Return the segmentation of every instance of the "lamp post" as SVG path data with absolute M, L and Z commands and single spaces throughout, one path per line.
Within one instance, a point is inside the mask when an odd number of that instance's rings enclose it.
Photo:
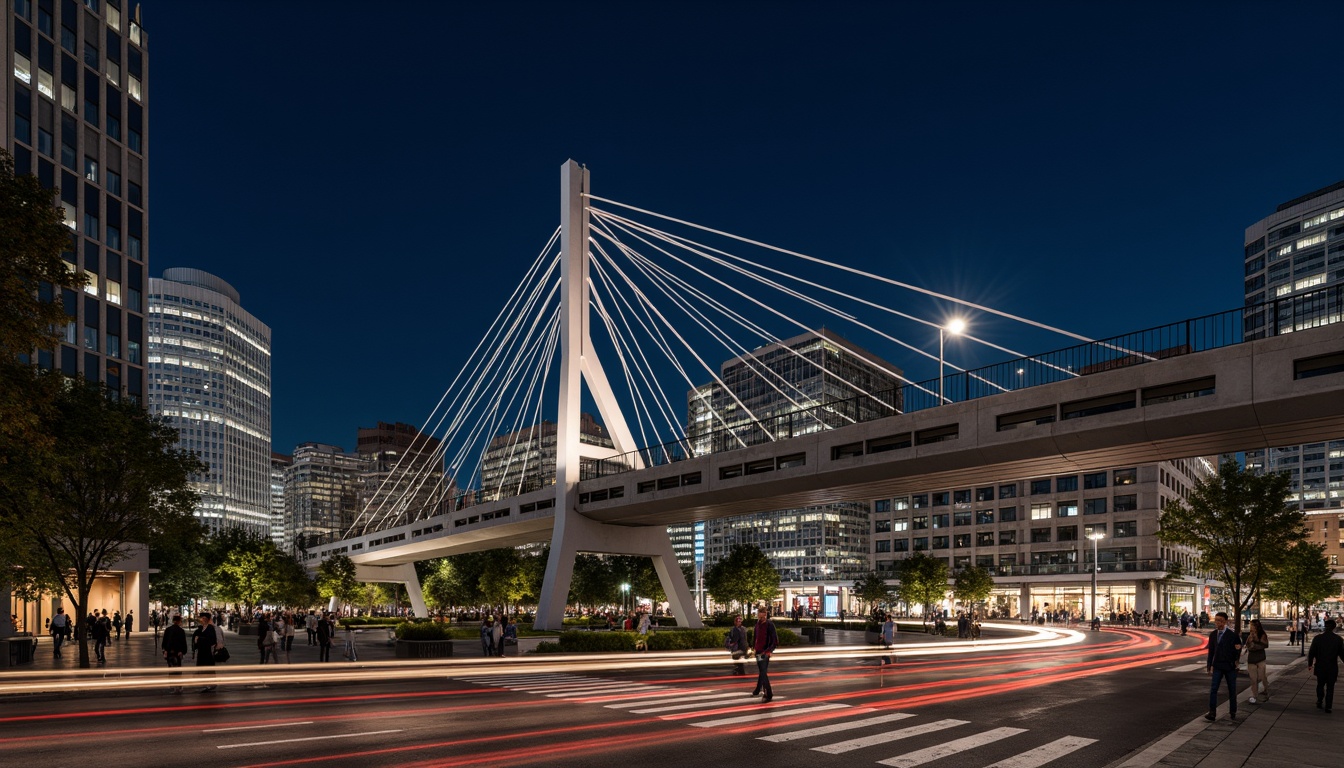
M 1091 610 L 1092 618 L 1095 622 L 1097 618 L 1096 600 L 1097 598 L 1097 574 L 1099 569 L 1098 546 L 1098 542 L 1105 537 L 1105 533 L 1095 532 L 1086 537 L 1092 541 L 1094 550 L 1094 557 L 1091 570 Z
M 622 593 L 622 611 L 628 613 L 627 603 L 627 599 L 630 588 L 630 583 L 622 583 L 620 586 Z
M 939 405 L 945 404 L 946 400 L 944 393 L 944 354 L 945 332 L 954 335 L 960 335 L 965 329 L 966 325 L 965 321 L 959 318 L 953 318 L 944 325 L 939 327 L 939 385 L 938 389 Z

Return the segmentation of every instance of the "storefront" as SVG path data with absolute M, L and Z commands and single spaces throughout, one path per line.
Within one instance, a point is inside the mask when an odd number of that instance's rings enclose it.
M 101 612 L 105 609 L 110 616 L 119 611 L 124 616 L 133 613 L 139 626 L 146 626 L 149 606 L 148 591 L 148 548 L 138 547 L 133 549 L 129 557 L 96 576 L 91 588 L 87 610 Z M 0 621 L 0 636 L 20 635 L 41 636 L 48 634 L 49 619 L 63 606 L 68 614 L 73 612 L 68 596 L 63 593 L 45 593 L 36 599 L 26 600 L 10 592 L 10 617 L 14 625 L 11 630 L 10 621 Z

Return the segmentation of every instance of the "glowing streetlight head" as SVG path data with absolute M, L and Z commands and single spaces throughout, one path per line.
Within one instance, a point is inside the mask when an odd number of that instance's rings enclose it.
M 954 335 L 960 334 L 966 329 L 966 322 L 960 318 L 954 318 L 947 322 L 945 329 L 948 332 Z
M 1100 540 L 1105 538 L 1107 534 L 1100 532 L 1093 532 L 1095 533 L 1088 534 L 1087 538 L 1094 541 Z

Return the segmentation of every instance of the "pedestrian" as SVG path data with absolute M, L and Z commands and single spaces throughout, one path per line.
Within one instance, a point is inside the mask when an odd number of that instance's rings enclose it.
M 222 632 L 214 623 L 211 614 L 203 611 L 198 617 L 200 625 L 197 643 L 196 662 L 196 667 L 216 667 L 215 653 L 224 647 Z M 200 693 L 214 693 L 217 689 L 217 685 L 207 685 L 201 689 Z M 213 675 L 213 672 L 207 674 Z
M 637 625 L 638 636 L 636 642 L 636 651 L 647 651 L 647 644 L 651 621 L 649 615 L 641 611 Z
M 1227 627 L 1228 617 L 1225 612 L 1219 611 L 1214 616 L 1215 629 L 1210 634 L 1206 648 L 1207 652 L 1206 672 L 1211 675 L 1211 684 L 1209 698 L 1209 710 L 1205 716 L 1208 721 L 1216 721 L 1217 699 L 1220 684 L 1226 679 L 1229 695 L 1229 719 L 1236 720 L 1236 681 L 1238 662 L 1242 645 L 1235 632 Z
M 54 657 L 62 657 L 61 650 L 64 642 L 69 621 L 69 616 L 65 614 L 63 607 L 58 607 L 56 615 L 52 619 L 50 625 L 54 648 Z
M 122 615 L 119 610 L 114 612 L 114 615 L 112 621 L 112 625 L 115 631 L 115 637 L 118 642 L 121 638 L 123 623 Z
M 357 661 L 357 655 L 355 631 L 354 626 L 348 622 L 344 625 L 344 634 L 345 646 L 343 657 L 352 662 Z
M 498 656 L 503 656 L 503 629 L 502 624 L 504 618 L 500 617 L 492 622 L 490 635 L 491 639 L 491 655 Z
M 187 641 L 185 632 L 181 626 L 181 615 L 175 615 L 172 620 L 172 624 L 164 632 L 161 643 L 162 651 L 168 667 L 175 669 L 180 669 L 182 665 L 182 660 L 187 652 Z M 169 688 L 169 693 L 178 694 L 182 693 L 182 685 L 176 685 Z M 180 676 L 181 672 L 170 672 L 171 676 L 176 677 Z
M 292 613 L 286 613 L 284 619 L 282 636 L 283 650 L 286 659 L 286 663 L 290 663 L 290 654 L 296 633 L 295 619 Z
M 111 637 L 110 621 L 108 623 L 107 616 L 94 618 L 91 629 L 91 634 L 95 644 L 95 653 L 98 664 L 106 664 L 105 652 L 106 646 Z
M 329 662 L 332 643 L 333 628 L 331 623 L 325 616 L 316 624 L 315 634 L 319 648 L 319 662 Z
M 492 618 L 486 617 L 482 622 L 479 632 L 483 656 L 492 656 Z
M 507 616 L 502 619 L 504 625 L 501 650 L 500 655 L 504 655 L 503 648 L 509 646 L 517 647 L 517 626 Z
M 757 609 L 757 621 L 754 632 L 753 645 L 758 671 L 758 677 L 755 690 L 752 695 L 763 695 L 762 703 L 769 703 L 773 697 L 772 689 L 768 676 L 768 669 L 770 658 L 778 644 L 778 634 L 775 626 L 768 616 L 768 611 L 764 606 Z
M 733 615 L 733 625 L 728 632 L 725 641 L 725 647 L 735 662 L 733 674 L 739 676 L 745 675 L 745 664 L 741 662 L 748 654 L 749 645 L 747 639 L 747 634 L 741 614 Z
M 314 611 L 310 610 L 304 620 L 307 634 L 308 645 L 312 646 L 317 644 L 317 631 L 318 619 Z
M 1286 629 L 1288 630 L 1290 637 L 1287 643 L 1288 646 L 1292 646 L 1297 644 L 1297 621 L 1293 620 L 1288 623 Z
M 125 620 L 125 627 L 127 638 L 129 638 L 133 630 L 135 620 L 133 615 L 133 611 L 128 611 Z
M 269 619 L 258 625 L 258 637 L 257 646 L 260 653 L 260 664 L 266 664 L 270 658 L 278 664 L 277 646 L 279 642 L 279 636 L 273 623 Z
M 881 638 L 883 646 L 889 652 L 881 657 L 880 664 L 884 666 L 892 663 L 892 656 L 890 652 L 895 640 L 896 626 L 892 617 L 888 613 L 881 629 Z
M 1253 704 L 1268 702 L 1270 698 L 1269 683 L 1266 667 L 1266 650 L 1269 646 L 1269 639 L 1259 619 L 1253 619 L 1250 623 L 1250 628 L 1244 644 L 1247 655 L 1247 667 L 1251 689 L 1248 703 Z M 1263 683 L 1263 693 L 1259 692 Z
M 1339 661 L 1344 658 L 1344 639 L 1335 634 L 1336 622 L 1332 619 L 1325 621 L 1322 633 L 1313 639 L 1308 654 L 1308 670 L 1317 676 L 1316 698 L 1316 706 L 1329 714 L 1332 710 L 1334 688 L 1339 672 Z

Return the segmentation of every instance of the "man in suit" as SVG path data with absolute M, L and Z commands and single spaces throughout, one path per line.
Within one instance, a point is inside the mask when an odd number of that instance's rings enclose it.
M 1227 626 L 1228 618 L 1227 613 L 1219 611 L 1214 618 L 1215 629 L 1210 633 L 1207 646 L 1207 671 L 1211 676 L 1211 685 L 1209 697 L 1209 710 L 1205 717 L 1209 721 L 1216 721 L 1217 698 L 1221 681 L 1226 680 L 1229 693 L 1229 719 L 1236 720 L 1236 679 L 1239 659 L 1242 646 L 1239 638 L 1235 632 Z
M 1334 688 L 1339 672 L 1339 661 L 1344 658 L 1344 639 L 1335 634 L 1336 622 L 1332 619 L 1324 622 L 1324 632 L 1313 639 L 1308 654 L 1308 670 L 1316 675 L 1317 679 L 1316 693 L 1317 697 L 1316 706 L 1329 714 L 1332 710 Z

